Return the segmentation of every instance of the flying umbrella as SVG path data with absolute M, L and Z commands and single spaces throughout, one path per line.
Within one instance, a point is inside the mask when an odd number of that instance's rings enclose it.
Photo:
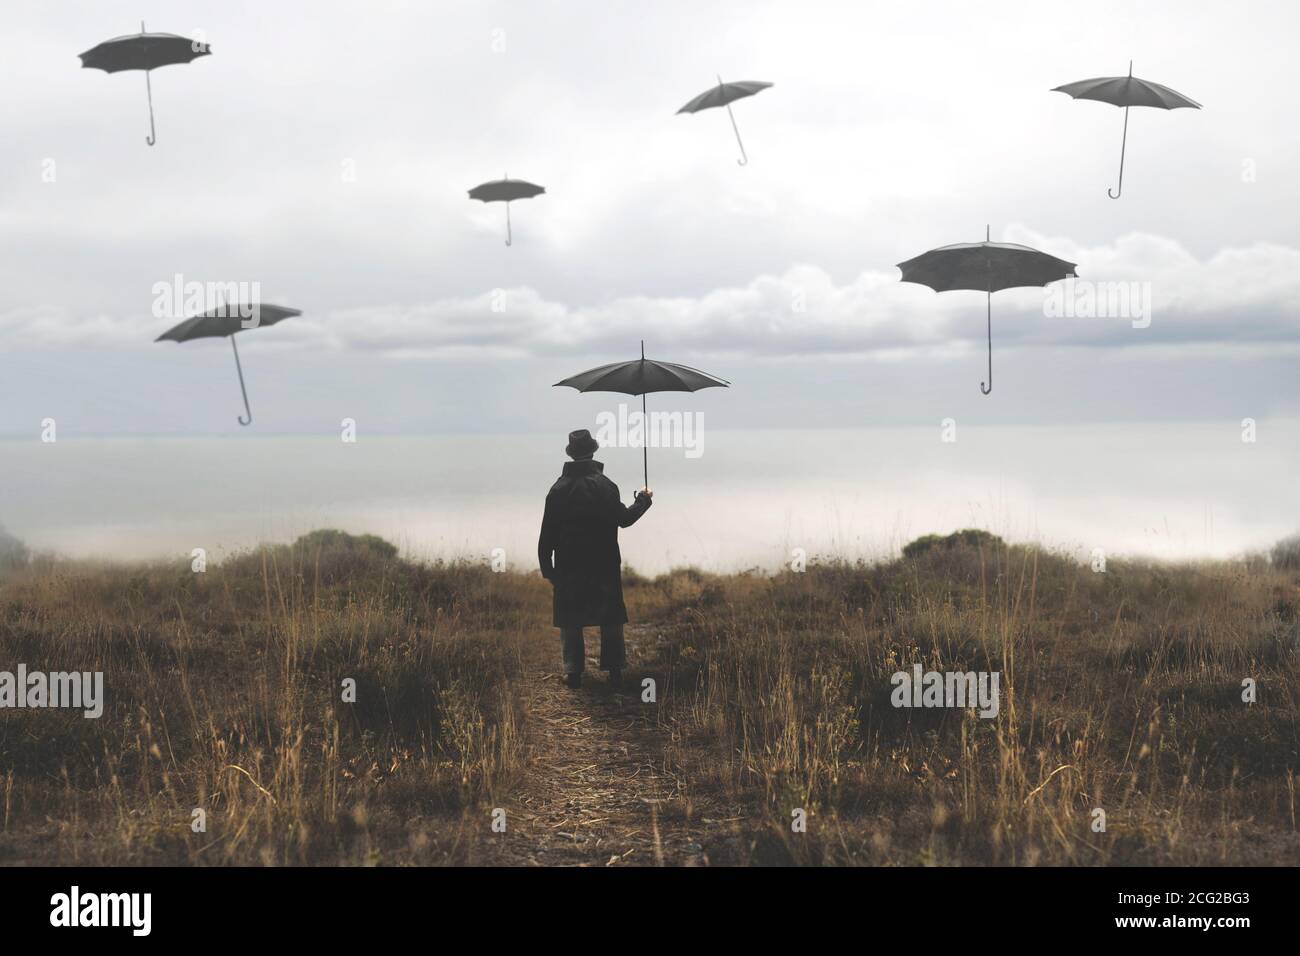
M 469 197 L 484 202 L 504 201 L 506 205 L 507 237 L 505 244 L 510 247 L 512 243 L 509 203 L 514 200 L 532 198 L 545 192 L 545 188 L 523 180 L 511 180 L 507 175 L 501 180 L 486 182 L 469 190 Z
M 142 20 L 140 33 L 107 40 L 80 55 L 83 68 L 96 68 L 111 73 L 127 70 L 145 70 L 151 130 L 146 142 L 152 147 L 156 142 L 150 75 L 150 70 L 166 65 L 187 63 L 201 56 L 209 55 L 210 51 L 207 44 L 172 34 L 146 32 Z
M 741 153 L 738 165 L 747 165 L 748 160 L 730 104 L 736 100 L 753 95 L 774 84 L 762 81 L 739 81 L 724 83 L 718 75 L 718 85 L 707 90 L 690 101 L 677 111 L 679 113 L 695 113 L 704 109 L 725 106 L 729 115 Z
M 1170 88 L 1154 82 L 1133 77 L 1131 60 L 1128 77 L 1102 77 L 1074 82 L 1052 89 L 1067 94 L 1076 99 L 1090 99 L 1124 107 L 1125 111 L 1118 188 L 1113 194 L 1108 188 L 1108 195 L 1113 199 L 1119 199 L 1121 192 L 1129 108 L 1136 105 L 1170 110 L 1185 107 L 1200 109 L 1200 104 Z
M 169 341 L 183 342 L 206 337 L 229 337 L 232 345 L 242 394 L 247 414 L 247 421 L 242 415 L 238 419 L 241 425 L 248 426 L 252 420 L 235 338 L 235 334 L 243 330 L 273 325 L 285 318 L 302 315 L 300 310 L 268 304 L 253 305 L 221 306 L 209 312 L 186 319 L 158 337 L 155 341 Z
M 645 394 L 649 392 L 693 392 L 710 387 L 727 387 L 731 383 L 699 370 L 678 364 L 646 359 L 641 341 L 641 359 L 610 364 L 585 371 L 557 383 L 552 387 L 569 386 L 580 392 L 613 392 L 631 395 L 641 395 L 643 403 L 643 425 L 646 430 L 643 445 L 643 468 L 646 488 L 648 485 L 648 422 Z
M 979 243 L 960 243 L 933 249 L 897 265 L 902 272 L 901 281 L 926 285 L 938 292 L 957 290 L 987 291 L 988 355 L 988 383 L 981 382 L 981 392 L 986 395 L 992 390 L 991 293 L 1008 288 L 1042 286 L 1060 279 L 1075 276 L 1076 265 L 1023 245 L 988 242 L 988 229 L 986 225 L 986 241 Z

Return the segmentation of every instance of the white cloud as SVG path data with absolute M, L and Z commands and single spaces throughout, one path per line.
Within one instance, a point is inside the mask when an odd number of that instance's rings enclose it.
M 578 352 L 627 355 L 643 337 L 655 347 L 670 342 L 677 353 L 794 356 L 862 354 L 893 358 L 920 351 L 945 351 L 981 344 L 985 333 L 982 296 L 975 292 L 935 293 L 921 286 L 900 283 L 896 267 L 872 269 L 841 285 L 821 267 L 799 263 L 776 275 L 759 275 L 743 285 L 719 288 L 698 296 L 625 296 L 587 307 L 555 301 L 529 285 L 421 303 L 391 303 L 303 315 L 255 336 L 255 346 L 356 350 L 403 356 L 523 356 Z M 1033 347 L 1175 348 L 1209 344 L 1242 345 L 1296 342 L 1300 290 L 1300 250 L 1269 243 L 1222 249 L 1202 261 L 1172 238 L 1134 232 L 1104 246 L 1087 246 L 1013 225 L 1003 236 L 1078 262 L 1079 283 L 1149 283 L 1151 326 L 1136 329 L 1130 316 L 1052 319 L 1044 315 L 1045 289 L 1008 290 L 993 296 L 995 345 Z M 159 320 L 147 316 L 72 315 L 54 306 L 15 309 L 0 315 L 0 329 L 11 344 L 108 346 L 148 342 L 162 330 Z

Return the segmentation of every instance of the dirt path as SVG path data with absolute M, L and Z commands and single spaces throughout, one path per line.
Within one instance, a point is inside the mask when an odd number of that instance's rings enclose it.
M 507 829 L 481 847 L 486 863 L 524 865 L 709 865 L 703 842 L 707 832 L 716 837 L 717 827 L 697 799 L 689 806 L 678 769 L 670 766 L 664 752 L 669 732 L 657 722 L 657 705 L 642 702 L 641 681 L 654 654 L 657 637 L 654 625 L 627 625 L 628 667 L 620 690 L 610 688 L 605 673 L 595 667 L 599 636 L 590 628 L 587 637 L 587 668 L 581 690 L 567 689 L 559 673 L 559 639 L 554 633 L 529 644 L 527 664 L 529 766 L 507 807 Z M 662 678 L 657 690 L 664 693 Z

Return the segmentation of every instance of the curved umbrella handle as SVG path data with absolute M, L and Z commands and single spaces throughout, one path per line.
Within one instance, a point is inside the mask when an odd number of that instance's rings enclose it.
M 981 380 L 980 387 L 982 394 L 987 395 L 991 393 L 992 387 L 992 360 L 991 337 L 991 291 L 987 295 L 987 324 L 988 346 L 988 381 L 987 385 Z
M 1123 135 L 1121 153 L 1121 158 L 1119 170 L 1118 187 L 1116 191 L 1112 193 L 1108 187 L 1108 196 L 1113 199 L 1118 199 L 1122 193 L 1122 183 L 1125 151 L 1126 147 L 1127 124 L 1129 111 L 1129 107 L 1125 106 L 1125 117 L 1123 127 Z
M 150 135 L 146 137 L 146 141 L 149 146 L 154 146 L 156 142 L 156 135 L 152 102 L 150 75 L 150 71 L 145 69 L 150 121 L 150 126 L 151 130 Z
M 506 204 L 507 236 L 505 243 L 507 247 L 512 246 L 512 236 L 510 216 L 510 205 L 508 200 Z
M 247 419 L 243 416 L 238 416 L 238 420 L 242 427 L 250 425 L 252 421 L 252 417 L 247 395 L 236 343 L 235 335 L 231 334 L 230 338 L 235 359 L 241 391 L 247 415 Z

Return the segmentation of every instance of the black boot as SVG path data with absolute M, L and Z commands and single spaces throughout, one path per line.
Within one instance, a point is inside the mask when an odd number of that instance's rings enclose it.
M 608 672 L 608 682 L 611 688 L 617 689 L 621 687 L 623 675 L 621 668 L 611 668 Z
M 564 679 L 566 687 L 573 689 L 577 689 L 581 687 L 581 682 L 582 676 L 580 672 L 565 674 Z

